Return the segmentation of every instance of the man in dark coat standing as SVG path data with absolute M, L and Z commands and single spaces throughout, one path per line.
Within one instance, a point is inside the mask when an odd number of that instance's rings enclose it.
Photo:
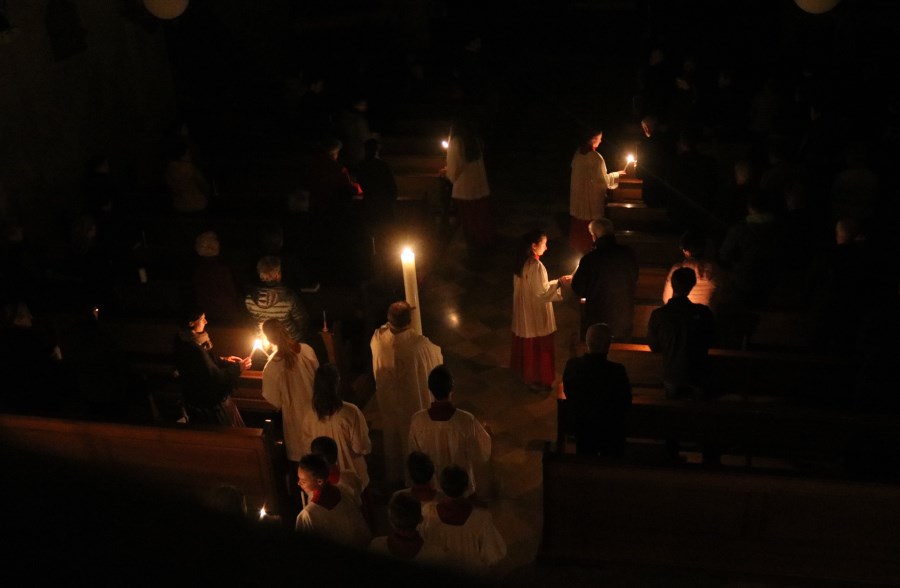
M 587 354 L 568 360 L 564 370 L 563 381 L 566 399 L 561 407 L 563 414 L 568 415 L 568 422 L 562 425 L 576 435 L 576 453 L 582 454 L 623 457 L 626 437 L 625 423 L 632 400 L 631 385 L 624 365 L 607 360 L 611 339 L 611 332 L 606 324 L 599 323 L 589 326 L 586 336 Z
M 615 339 L 624 340 L 631 336 L 634 310 L 634 299 L 639 269 L 634 252 L 630 247 L 616 243 L 613 224 L 608 218 L 600 218 L 591 222 L 589 228 L 593 241 L 593 248 L 582 257 L 572 279 L 571 288 L 583 300 L 584 308 L 582 313 L 581 338 L 585 337 L 588 326 L 597 323 L 606 323 Z
M 715 317 L 708 306 L 691 302 L 688 297 L 696 282 L 696 274 L 692 268 L 685 267 L 673 271 L 671 279 L 673 296 L 665 305 L 654 310 L 651 314 L 648 326 L 648 343 L 652 352 L 663 354 L 663 372 L 662 376 L 666 397 L 672 399 L 709 400 L 710 394 L 708 351 L 715 338 Z M 707 443 L 702 449 L 705 463 L 714 464 L 719 461 L 719 450 Z M 678 440 L 667 440 L 667 447 L 671 457 L 677 458 L 679 449 Z

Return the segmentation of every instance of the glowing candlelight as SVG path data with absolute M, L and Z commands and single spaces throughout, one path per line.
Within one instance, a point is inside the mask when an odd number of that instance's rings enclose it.
M 250 352 L 249 357 L 252 357 L 255 352 L 259 350 L 263 349 L 263 342 L 260 337 L 255 338 Z
M 449 140 L 445 139 L 441 141 L 441 145 L 444 150 L 445 148 L 445 150 L 449 148 Z
M 327 332 L 328 331 L 327 324 L 327 320 L 326 311 L 323 311 L 323 332 Z
M 633 154 L 629 153 L 626 158 L 626 164 L 625 169 L 626 171 L 629 164 L 634 164 L 633 167 L 633 171 L 636 167 L 637 161 Z
M 419 309 L 418 287 L 416 274 L 415 261 L 415 256 L 412 250 L 408 246 L 402 250 L 401 256 L 406 300 L 412 308 L 412 329 L 422 335 L 421 315 Z
M 261 521 L 263 519 L 268 515 L 264 504 L 260 509 L 259 512 L 259 517 Z

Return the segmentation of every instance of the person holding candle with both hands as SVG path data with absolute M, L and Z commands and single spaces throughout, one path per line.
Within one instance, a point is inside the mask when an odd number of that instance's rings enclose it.
M 547 235 L 543 231 L 533 230 L 523 236 L 514 263 L 514 286 L 512 326 L 513 339 L 510 365 L 512 369 L 520 373 L 531 389 L 537 392 L 546 392 L 550 390 L 555 379 L 555 347 L 554 336 L 556 325 L 552 302 L 562 300 L 561 285 L 571 284 L 571 275 L 566 275 L 552 281 L 548 280 L 547 270 L 539 259 L 547 251 Z
M 596 151 L 602 140 L 603 130 L 592 130 L 587 133 L 584 140 L 574 154 L 571 164 L 570 191 L 570 212 L 571 220 L 569 238 L 571 247 L 583 255 L 593 247 L 588 232 L 588 225 L 592 220 L 605 216 L 605 209 L 607 190 L 618 188 L 618 179 L 625 171 L 608 172 L 605 160 L 601 154 Z
M 174 341 L 173 354 L 184 401 L 186 414 L 190 423 L 224 425 L 243 427 L 245 423 L 231 397 L 240 374 L 250 368 L 251 357 L 242 358 L 234 356 L 220 357 L 212 352 L 213 345 L 206 331 L 207 322 L 205 313 L 199 309 L 190 309 L 184 315 Z

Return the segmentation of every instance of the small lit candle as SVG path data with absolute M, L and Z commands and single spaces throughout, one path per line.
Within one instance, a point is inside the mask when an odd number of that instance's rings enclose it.
M 323 332 L 328 332 L 327 321 L 326 311 L 323 311 Z
M 629 153 L 626 158 L 626 164 L 625 168 L 627 171 L 628 165 L 633 164 L 634 164 L 633 169 L 636 168 L 636 159 L 633 154 Z
M 422 334 L 421 315 L 419 311 L 418 286 L 417 282 L 415 262 L 415 256 L 412 250 L 408 246 L 402 250 L 401 256 L 406 300 L 412 308 L 412 327 L 417 333 Z
M 260 509 L 259 512 L 259 516 L 260 520 L 262 520 L 267 516 L 267 512 L 264 504 Z
M 445 139 L 441 141 L 441 145 L 444 150 L 445 148 L 445 150 L 449 148 L 449 140 Z
M 256 339 L 255 337 L 251 350 L 250 354 L 251 358 L 252 356 L 255 352 L 255 351 L 260 350 L 263 348 L 263 343 L 261 338 L 257 337 Z

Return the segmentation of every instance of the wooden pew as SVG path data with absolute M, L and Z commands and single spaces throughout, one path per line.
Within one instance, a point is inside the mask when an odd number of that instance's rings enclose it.
M 810 350 L 812 322 L 807 312 L 798 311 L 757 310 L 737 313 L 720 312 L 717 318 L 718 338 L 717 345 L 735 349 L 801 351 Z M 650 316 L 653 311 L 662 305 L 660 288 L 657 300 L 645 299 L 636 302 L 634 308 L 632 338 L 632 342 L 641 342 L 646 340 Z M 643 293 L 651 293 L 656 277 L 647 272 L 646 278 L 639 277 L 638 287 L 645 280 Z M 665 275 L 660 279 L 664 285 Z
M 627 245 L 633 248 L 639 265 L 670 266 L 685 257 L 679 246 L 680 235 L 674 232 L 653 232 L 630 230 L 617 230 L 615 234 L 618 243 Z
M 446 154 L 429 154 L 395 153 L 393 154 L 382 155 L 382 159 L 390 165 L 392 170 L 395 175 L 416 174 L 430 174 L 439 172 L 446 164 Z
M 840 404 L 842 399 L 847 399 L 853 384 L 857 366 L 851 359 L 805 353 L 753 351 L 722 349 L 711 349 L 709 353 L 710 378 L 719 392 L 733 398 L 778 398 L 812 404 Z M 662 388 L 662 355 L 653 353 L 646 344 L 613 343 L 608 354 L 609 360 L 624 364 L 633 386 L 657 388 Z
M 175 376 L 175 368 L 172 356 L 172 347 L 177 328 L 174 323 L 137 319 L 101 321 L 101 328 L 127 356 L 135 370 L 149 377 L 151 389 L 157 402 L 169 406 L 180 404 L 180 393 Z M 265 361 L 263 352 L 257 350 L 254 354 L 254 368 L 242 374 L 233 395 L 233 400 L 242 412 L 247 411 L 263 416 L 272 416 L 278 411 L 262 397 L 262 368 Z M 356 380 L 351 373 L 351 366 L 342 332 L 342 321 L 329 319 L 329 331 L 320 333 L 330 361 L 336 365 L 342 375 L 342 396 L 350 402 L 361 402 L 360 391 L 355 388 Z M 208 331 L 217 353 L 223 356 L 233 355 L 245 358 L 251 351 L 256 335 L 255 325 L 209 325 Z
M 646 206 L 643 202 L 611 202 L 606 205 L 606 215 L 613 223 L 616 230 L 623 230 L 642 231 L 650 233 L 672 232 L 677 230 L 677 226 L 673 224 L 665 208 L 655 208 Z
M 589 456 L 563 455 L 549 451 L 543 455 L 543 521 L 542 540 L 537 559 L 539 564 L 607 565 L 611 564 L 652 565 L 843 583 L 856 582 L 875 585 L 894 585 L 900 573 L 900 485 L 805 477 L 770 473 L 640 465 L 615 462 Z
M 263 506 L 272 514 L 286 513 L 287 499 L 286 489 L 280 481 L 275 458 L 276 450 L 263 430 L 255 428 L 211 427 L 151 427 L 119 424 L 87 422 L 16 415 L 0 415 L 0 436 L 5 447 L 113 471 L 167 491 L 203 501 L 219 484 L 231 484 L 244 491 L 249 509 L 257 510 Z

